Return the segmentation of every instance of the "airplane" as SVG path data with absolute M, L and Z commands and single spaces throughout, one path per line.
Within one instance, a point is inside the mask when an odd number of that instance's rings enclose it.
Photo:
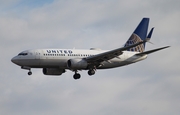
M 88 75 L 94 75 L 97 69 L 108 69 L 123 66 L 137 62 L 146 59 L 148 54 L 170 47 L 171 46 L 167 46 L 147 51 L 145 51 L 145 48 L 146 42 L 151 42 L 149 41 L 152 35 L 154 28 L 152 28 L 148 34 L 147 34 L 149 22 L 150 18 L 143 18 L 123 47 L 118 48 L 113 50 L 103 50 L 96 48 L 91 48 L 90 50 L 78 49 L 41 49 L 27 50 L 20 53 L 16 56 L 11 59 L 11 61 L 19 66 L 23 69 L 29 70 L 28 75 L 32 75 L 31 68 L 42 68 L 42 71 L 44 75 L 60 75 L 66 72 L 66 70 L 70 70 L 74 72 L 73 78 L 76 80 L 76 79 L 80 79 L 81 75 L 77 72 L 83 70 L 88 70 Z

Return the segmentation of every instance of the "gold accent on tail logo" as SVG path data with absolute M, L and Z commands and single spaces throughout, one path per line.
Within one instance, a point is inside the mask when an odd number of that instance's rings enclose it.
M 127 42 L 126 41 L 125 47 L 128 46 L 138 43 L 142 41 L 140 37 L 138 35 L 134 34 L 133 33 Z M 129 48 L 128 51 L 130 51 L 143 52 L 144 50 L 144 44 L 141 44 L 132 48 Z

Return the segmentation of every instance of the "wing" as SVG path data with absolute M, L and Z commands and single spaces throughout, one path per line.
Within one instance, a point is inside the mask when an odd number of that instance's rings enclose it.
M 163 49 L 170 47 L 171 46 L 166 46 L 164 47 L 163 47 L 151 50 L 144 52 L 136 54 L 136 55 L 140 56 L 149 54 Z
M 142 41 L 138 43 L 125 47 L 120 48 L 113 50 L 102 53 L 92 56 L 86 58 L 86 61 L 89 63 L 94 64 L 96 64 L 94 65 L 99 64 L 104 61 L 107 61 L 118 56 L 123 54 L 123 50 L 124 51 L 130 48 L 137 46 L 146 42 L 148 42 L 146 40 L 144 41 Z

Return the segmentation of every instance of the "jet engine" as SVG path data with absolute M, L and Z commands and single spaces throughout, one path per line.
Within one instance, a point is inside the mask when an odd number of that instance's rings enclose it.
M 65 69 L 53 68 L 43 68 L 43 74 L 46 75 L 60 75 L 65 72 Z
M 83 69 L 87 69 L 88 64 L 86 60 L 82 59 L 71 59 L 67 61 L 67 66 L 71 69 L 77 69 L 79 70 Z

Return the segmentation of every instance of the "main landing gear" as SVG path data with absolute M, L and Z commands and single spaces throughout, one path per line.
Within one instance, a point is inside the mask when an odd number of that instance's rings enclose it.
M 76 80 L 81 78 L 81 75 L 79 73 L 78 74 L 76 70 L 75 73 L 73 76 L 74 79 Z M 95 69 L 91 69 L 88 71 L 88 75 L 90 75 L 90 76 L 95 74 Z
M 78 74 L 76 70 L 75 73 L 73 76 L 73 77 L 75 80 L 80 79 L 81 75 L 79 73 Z
M 89 74 L 90 76 L 95 74 L 95 70 L 94 69 L 90 69 L 88 72 L 88 76 Z

